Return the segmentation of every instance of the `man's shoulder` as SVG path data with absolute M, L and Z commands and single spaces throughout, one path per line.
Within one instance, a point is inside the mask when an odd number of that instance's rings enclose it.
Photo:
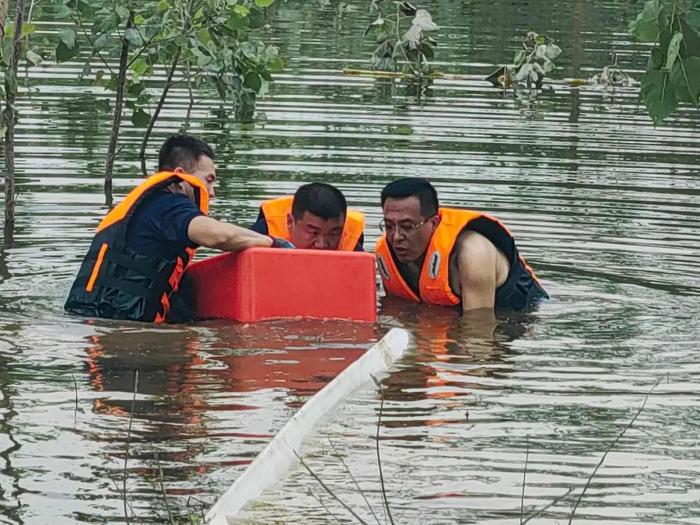
M 157 191 L 148 196 L 142 205 L 143 209 L 156 213 L 166 211 L 172 209 L 189 209 L 198 210 L 199 208 L 185 195 L 181 193 L 176 193 L 165 190 Z
M 459 234 L 455 243 L 455 247 L 461 252 L 468 252 L 475 256 L 482 254 L 486 255 L 495 250 L 496 250 L 496 246 L 485 236 L 475 231 L 466 229 Z

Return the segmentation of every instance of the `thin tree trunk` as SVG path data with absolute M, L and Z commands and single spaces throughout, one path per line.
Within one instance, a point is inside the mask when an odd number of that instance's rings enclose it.
M 111 206 L 113 202 L 112 187 L 113 170 L 115 162 L 124 102 L 124 94 L 127 76 L 129 47 L 129 43 L 126 38 L 122 38 L 117 85 L 115 105 L 111 130 L 110 141 L 107 154 L 105 173 L 104 190 L 106 205 Z M 132 21 L 130 17 L 127 23 L 126 30 L 132 28 Z
M 0 0 L 0 39 L 4 38 L 5 34 L 5 24 L 9 7 L 9 0 Z
M 4 145 L 5 165 L 6 169 L 5 176 L 4 245 L 11 245 L 14 229 L 15 191 L 14 187 L 15 177 L 14 149 L 15 127 L 16 120 L 14 107 L 16 96 L 16 80 L 21 46 L 20 39 L 24 20 L 25 0 L 16 0 L 15 29 L 13 39 L 8 70 L 6 72 L 5 88 L 6 94 L 6 103 L 3 115 L 3 125 L 6 129 Z M 13 78 L 12 86 L 7 78 Z
M 176 52 L 170 68 L 167 74 L 167 78 L 157 105 L 151 118 L 143 138 L 139 155 L 141 163 L 141 168 L 144 176 L 148 176 L 145 155 L 148 142 L 153 129 L 167 98 L 168 93 L 171 86 L 173 77 L 178 65 L 180 54 L 180 48 L 178 48 Z

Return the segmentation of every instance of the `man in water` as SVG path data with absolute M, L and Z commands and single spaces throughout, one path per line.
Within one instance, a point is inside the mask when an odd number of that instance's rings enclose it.
M 296 248 L 349 251 L 363 251 L 364 229 L 364 215 L 358 211 L 348 210 L 346 200 L 342 192 L 330 184 L 314 182 L 300 186 L 293 196 L 287 196 L 262 202 L 256 223 L 250 228 L 257 232 L 281 238 L 291 242 Z
M 180 134 L 168 138 L 160 149 L 158 171 L 132 190 L 123 201 L 109 212 L 101 222 L 70 291 L 65 307 L 68 312 L 86 316 L 154 322 L 191 320 L 191 312 L 173 317 L 170 307 L 180 288 L 183 275 L 198 245 L 233 252 L 252 247 L 280 246 L 287 243 L 207 216 L 209 199 L 215 195 L 216 172 L 214 151 L 205 142 L 190 135 Z
M 532 270 L 520 255 L 511 233 L 500 221 L 481 212 L 439 207 L 437 192 L 427 180 L 420 178 L 402 178 L 387 185 L 382 191 L 381 198 L 384 220 L 381 226 L 384 232 L 376 247 L 379 269 L 386 293 L 416 302 L 450 306 L 461 306 L 463 312 L 473 311 L 492 312 L 496 309 L 522 310 L 531 306 L 541 299 L 548 297 Z

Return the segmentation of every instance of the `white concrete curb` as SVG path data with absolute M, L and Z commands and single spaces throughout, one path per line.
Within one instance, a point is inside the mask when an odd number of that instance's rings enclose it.
M 206 523 L 213 525 L 229 525 L 228 518 L 233 518 L 249 500 L 259 497 L 264 490 L 284 477 L 288 469 L 298 461 L 296 454 L 305 438 L 313 431 L 316 423 L 322 418 L 338 403 L 359 387 L 371 380 L 371 374 L 377 374 L 386 370 L 405 353 L 409 343 L 409 333 L 401 328 L 394 328 L 360 358 L 349 366 L 338 376 L 309 400 L 304 405 L 287 423 L 224 494 L 219 499 L 206 515 Z

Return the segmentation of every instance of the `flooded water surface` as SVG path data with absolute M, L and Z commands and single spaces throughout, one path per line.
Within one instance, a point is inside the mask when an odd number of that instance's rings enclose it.
M 279 3 L 271 12 L 267 40 L 278 45 L 287 64 L 257 107 L 252 123 L 236 121 L 209 92 L 198 92 L 188 128 L 215 146 L 221 180 L 211 215 L 241 224 L 253 223 L 261 200 L 293 192 L 303 181 L 320 180 L 336 184 L 367 217 L 367 247 L 379 236 L 379 193 L 384 184 L 400 175 L 426 176 L 437 186 L 443 205 L 485 210 L 504 220 L 552 298 L 533 313 L 501 318 L 494 326 L 470 325 L 448 310 L 382 299 L 379 323 L 372 325 L 339 322 L 279 321 L 247 325 L 214 322 L 162 327 L 65 316 L 62 304 L 97 223 L 105 212 L 101 173 L 109 133 L 110 115 L 95 111 L 96 102 L 113 94 L 75 86 L 76 63 L 38 68 L 29 77 L 31 92 L 21 98 L 17 143 L 19 204 L 15 244 L 0 251 L 0 522 L 9 524 L 118 523 L 133 523 L 190 522 L 215 501 L 303 403 L 394 326 L 406 327 L 414 337 L 410 353 L 383 380 L 381 393 L 372 385 L 358 392 L 318 428 L 302 452 L 308 468 L 368 523 L 386 523 L 377 453 L 377 432 L 384 489 L 394 523 L 568 523 L 573 509 L 575 523 L 700 524 L 700 249 L 700 175 L 698 171 L 700 123 L 696 112 L 684 110 L 656 130 L 638 102 L 638 89 L 571 88 L 563 79 L 588 78 L 610 63 L 612 51 L 631 76 L 640 77 L 648 50 L 630 41 L 625 26 L 639 8 L 626 1 L 425 1 L 440 28 L 436 68 L 454 75 L 433 81 L 422 93 L 405 83 L 342 74 L 343 68 L 366 68 L 373 48 L 361 35 L 370 20 L 366 3 L 329 0 Z M 300 465 L 288 477 L 246 508 L 240 523 L 359 523 Z M 549 34 L 563 47 L 555 82 L 536 97 L 505 95 L 482 79 L 513 56 L 521 36 L 530 29 Z M 117 200 L 139 181 L 137 153 L 142 131 L 125 124 L 115 183 Z M 181 85 L 165 110 L 151 143 L 149 167 L 154 167 L 158 142 L 185 124 L 189 97 Z

